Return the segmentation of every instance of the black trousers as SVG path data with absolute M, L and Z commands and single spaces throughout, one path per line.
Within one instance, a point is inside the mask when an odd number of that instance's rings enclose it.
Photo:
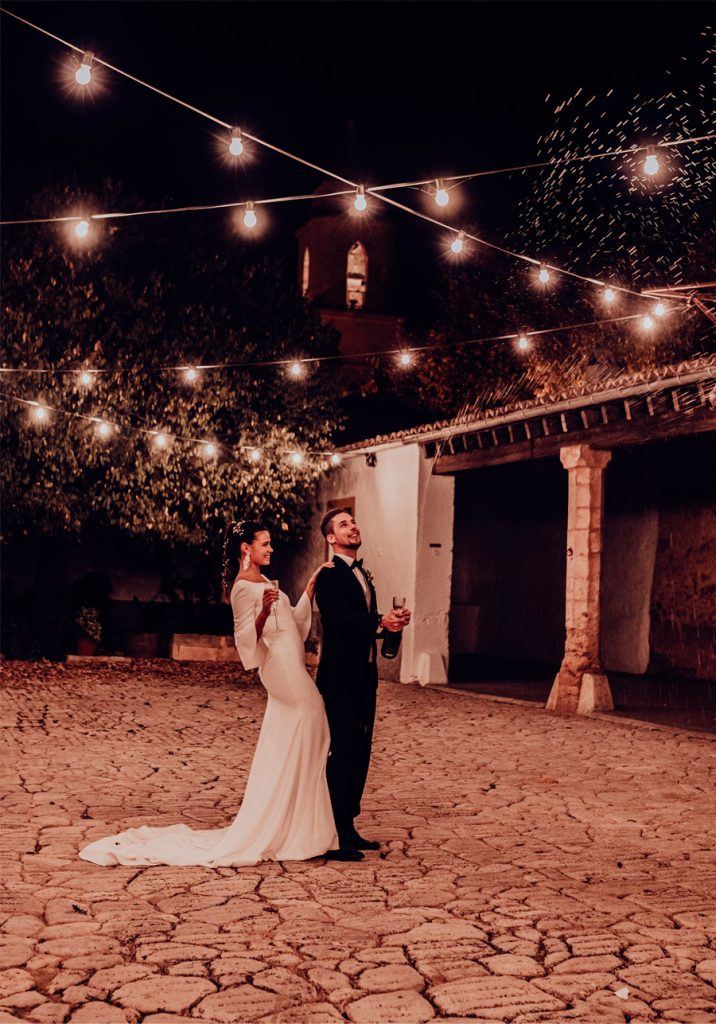
M 323 694 L 330 731 L 330 749 L 327 765 L 327 781 L 339 840 L 347 845 L 354 828 L 354 820 L 360 813 L 360 806 L 369 767 L 376 706 L 377 680 L 377 664 L 366 664 L 365 685 L 348 694 Z

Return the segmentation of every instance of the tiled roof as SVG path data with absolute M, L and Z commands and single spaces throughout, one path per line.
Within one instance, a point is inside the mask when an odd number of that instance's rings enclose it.
M 467 428 L 479 422 L 492 421 L 524 411 L 525 414 L 548 407 L 558 407 L 562 402 L 572 407 L 579 406 L 579 399 L 584 399 L 583 405 L 598 403 L 601 396 L 623 389 L 649 390 L 656 383 L 669 381 L 678 384 L 679 377 L 696 375 L 700 379 L 716 378 L 716 353 L 680 362 L 652 368 L 641 372 L 624 373 L 603 378 L 595 383 L 555 394 L 546 394 L 537 399 L 530 399 L 491 409 L 474 410 L 453 418 L 437 421 L 355 442 L 337 450 L 347 452 L 399 443 L 418 442 L 427 435 L 434 435 L 443 431 L 452 431 L 463 426 Z

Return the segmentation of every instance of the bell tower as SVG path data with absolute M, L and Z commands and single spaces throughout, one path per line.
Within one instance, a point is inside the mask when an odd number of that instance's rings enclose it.
M 400 323 L 392 308 L 394 255 L 394 229 L 376 200 L 369 200 L 369 208 L 361 214 L 353 208 L 352 196 L 326 196 L 337 189 L 334 181 L 320 185 L 313 200 L 310 219 L 298 230 L 298 282 L 302 293 L 341 334 L 341 351 L 348 356 L 397 346 Z

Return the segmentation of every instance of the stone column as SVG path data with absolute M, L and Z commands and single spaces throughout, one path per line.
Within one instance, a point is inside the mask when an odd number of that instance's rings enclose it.
M 586 714 L 596 710 L 611 710 L 613 705 L 609 683 L 601 665 L 599 645 L 600 629 L 600 583 L 603 515 L 603 474 L 612 453 L 583 445 L 561 447 L 560 458 L 568 473 L 568 510 L 566 588 L 566 641 L 562 664 L 553 684 L 546 707 L 549 711 Z

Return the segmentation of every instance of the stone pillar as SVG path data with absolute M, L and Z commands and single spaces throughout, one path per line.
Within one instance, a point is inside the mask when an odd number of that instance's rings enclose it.
M 562 664 L 553 684 L 546 706 L 549 711 L 586 714 L 596 710 L 610 710 L 614 707 L 608 681 L 602 669 L 599 646 L 600 628 L 600 583 L 603 515 L 603 474 L 612 453 L 583 445 L 561 447 L 560 458 L 568 473 L 568 510 L 566 588 L 566 641 Z

